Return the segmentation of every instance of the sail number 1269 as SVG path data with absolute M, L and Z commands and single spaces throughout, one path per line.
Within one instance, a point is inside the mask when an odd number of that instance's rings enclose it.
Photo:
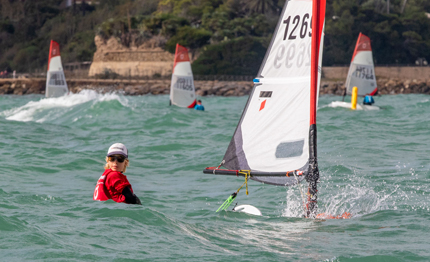
M 310 38 L 312 36 L 311 31 L 312 33 L 312 19 L 308 13 L 305 13 L 302 18 L 298 15 L 296 15 L 292 20 L 292 17 L 290 16 L 282 22 L 287 26 L 285 26 L 285 30 L 283 40 L 286 40 L 288 36 L 288 40 L 293 40 L 297 38 L 298 35 L 301 39 L 305 38 L 307 34 Z M 291 23 L 292 28 L 291 32 L 289 32 L 290 24 Z M 301 25 L 298 29 L 300 23 L 301 21 Z M 308 25 L 310 30 L 308 31 Z

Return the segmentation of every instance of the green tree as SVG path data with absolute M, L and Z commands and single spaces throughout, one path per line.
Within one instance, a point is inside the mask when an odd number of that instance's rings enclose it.
M 264 39 L 260 39 L 249 37 L 239 37 L 239 38 L 223 42 L 205 47 L 203 53 L 199 56 L 197 60 L 193 62 L 192 67 L 194 74 L 201 75 L 256 75 L 258 71 L 265 54 L 267 46 L 263 46 Z
M 197 49 L 207 44 L 211 36 L 211 32 L 204 29 L 199 29 L 193 28 L 189 26 L 185 26 L 177 29 L 177 33 L 167 41 L 166 46 L 166 50 L 174 54 L 176 47 L 177 43 L 181 45 L 185 46 L 191 49 L 192 53 Z
M 276 0 L 244 0 L 244 3 L 247 9 L 252 13 L 264 14 L 271 13 L 279 13 L 278 1 Z

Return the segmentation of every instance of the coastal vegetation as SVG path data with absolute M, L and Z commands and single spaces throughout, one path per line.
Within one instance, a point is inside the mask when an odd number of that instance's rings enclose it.
M 137 47 L 145 44 L 151 47 L 160 47 L 170 52 L 174 52 L 176 43 L 187 46 L 196 60 L 192 63 L 194 74 L 225 75 L 255 75 L 267 49 L 285 0 L 104 0 L 100 1 L 26 0 L 17 1 L 7 0 L 0 0 L 0 70 L 27 72 L 46 68 L 48 56 L 49 41 L 52 39 L 60 43 L 63 63 L 74 62 L 91 61 L 96 48 L 94 42 L 95 34 L 106 40 L 113 37 L 126 47 Z M 371 38 L 375 64 L 413 64 L 418 59 L 430 60 L 430 0 L 327 0 L 327 6 L 323 65 L 328 66 L 349 64 L 358 34 L 362 32 Z M 68 7 L 67 2 L 74 3 Z

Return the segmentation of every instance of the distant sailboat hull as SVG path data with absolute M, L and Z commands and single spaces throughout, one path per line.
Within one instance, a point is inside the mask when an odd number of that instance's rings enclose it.
M 328 105 L 330 106 L 328 107 L 332 107 L 334 108 L 339 107 L 351 109 L 351 104 L 350 102 L 338 101 L 334 101 Z M 377 106 L 369 105 L 358 104 L 357 102 L 356 109 L 357 110 L 377 110 L 381 109 Z

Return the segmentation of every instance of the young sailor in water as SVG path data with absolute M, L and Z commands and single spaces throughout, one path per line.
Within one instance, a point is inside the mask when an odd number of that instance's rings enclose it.
M 373 97 L 369 95 L 367 95 L 364 97 L 363 104 L 366 105 L 373 105 L 371 104 L 375 103 Z
M 204 111 L 204 106 L 202 105 L 202 101 L 201 100 L 197 100 L 197 103 L 194 108 L 195 110 L 199 110 Z
M 133 190 L 126 176 L 123 174 L 129 164 L 128 155 L 128 151 L 124 144 L 120 143 L 115 143 L 109 148 L 106 159 L 105 171 L 97 182 L 94 193 L 93 200 L 104 201 L 111 199 L 117 202 L 123 202 L 129 204 L 141 204 L 140 200 L 133 192 Z

